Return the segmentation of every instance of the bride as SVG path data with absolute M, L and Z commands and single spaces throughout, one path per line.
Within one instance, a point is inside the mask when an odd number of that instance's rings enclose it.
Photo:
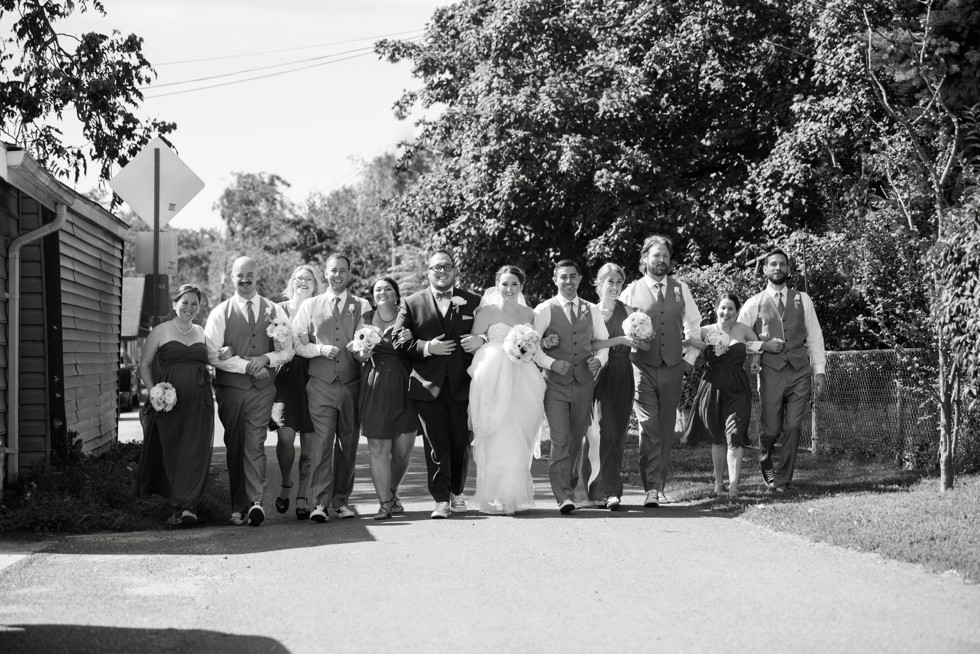
M 544 330 L 544 325 L 535 325 L 535 313 L 524 304 L 521 292 L 525 279 L 524 271 L 514 266 L 504 266 L 496 273 L 496 288 L 487 290 L 481 307 L 475 317 L 472 334 L 485 337 L 487 343 L 476 352 L 468 372 L 471 377 L 469 404 L 473 433 L 473 454 L 477 467 L 477 480 L 474 500 L 481 512 L 511 515 L 534 507 L 534 491 L 530 471 L 530 465 L 544 415 L 543 406 L 545 382 L 536 364 L 546 367 L 559 363 L 547 356 L 539 349 L 534 358 L 535 363 L 511 361 L 504 349 L 504 340 L 512 327 L 523 324 L 533 325 L 540 335 Z

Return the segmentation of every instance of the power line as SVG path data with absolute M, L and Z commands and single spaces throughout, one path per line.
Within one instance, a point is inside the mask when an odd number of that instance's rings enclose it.
M 247 57 L 316 48 L 350 43 L 399 36 L 407 34 L 419 33 L 424 30 L 417 29 L 416 30 L 350 39 L 346 40 L 280 49 L 248 53 L 193 59 L 178 60 L 159 63 L 155 63 L 154 67 L 221 60 Z

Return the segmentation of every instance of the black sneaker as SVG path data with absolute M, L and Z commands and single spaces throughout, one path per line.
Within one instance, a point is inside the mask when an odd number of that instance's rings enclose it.
M 250 526 L 257 527 L 262 523 L 265 517 L 264 511 L 261 505 L 256 502 L 250 508 L 247 515 L 247 524 Z
M 775 474 L 771 463 L 763 461 L 762 464 L 762 474 L 763 480 L 767 488 L 771 489 L 775 488 Z

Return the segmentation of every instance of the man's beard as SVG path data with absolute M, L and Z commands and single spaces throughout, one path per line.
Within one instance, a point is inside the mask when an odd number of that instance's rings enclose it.
M 776 285 L 783 285 L 786 281 L 788 277 L 787 273 L 778 272 L 768 274 L 768 280 Z

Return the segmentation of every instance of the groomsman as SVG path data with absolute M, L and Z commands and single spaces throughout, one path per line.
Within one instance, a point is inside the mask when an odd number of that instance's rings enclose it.
M 608 333 L 598 307 L 592 303 L 578 297 L 577 292 L 581 279 L 581 273 L 576 262 L 567 259 L 557 262 L 554 271 L 554 282 L 558 292 L 556 296 L 538 305 L 535 309 L 538 324 L 546 325 L 543 345 L 549 348 L 548 355 L 555 360 L 551 368 L 544 370 L 546 385 L 544 408 L 550 431 L 551 447 L 549 459 L 549 476 L 552 490 L 562 514 L 568 514 L 575 510 L 574 494 L 583 444 L 590 423 L 595 383 L 594 378 L 609 355 L 606 349 L 595 356 L 592 349 L 592 340 L 607 340 Z
M 768 281 L 766 289 L 745 302 L 737 320 L 751 327 L 762 340 L 749 345 L 751 349 L 762 352 L 759 378 L 761 413 L 761 429 L 759 457 L 764 483 L 776 492 L 784 492 L 792 481 L 802 422 L 811 397 L 812 381 L 816 384 L 815 392 L 818 397 L 825 387 L 825 353 L 822 332 L 810 296 L 785 286 L 790 274 L 789 258 L 781 249 L 774 249 L 766 255 L 764 273 Z M 780 447 L 779 463 L 773 466 L 772 454 L 781 432 L 783 437 Z
M 463 491 L 466 479 L 471 435 L 468 423 L 468 399 L 470 379 L 467 370 L 472 360 L 472 353 L 484 343 L 483 339 L 469 335 L 473 325 L 473 314 L 480 301 L 478 296 L 455 286 L 455 264 L 451 253 L 437 250 L 428 260 L 429 287 L 415 293 L 404 300 L 393 327 L 395 333 L 404 328 L 411 332 L 413 338 L 397 343 L 396 347 L 409 357 L 412 369 L 409 381 L 408 396 L 414 400 L 423 434 L 429 491 L 435 502 L 432 519 L 446 519 L 455 511 L 464 511 L 466 507 Z
M 348 504 L 354 481 L 356 451 L 359 435 L 358 402 L 361 365 L 348 348 L 356 330 L 362 326 L 362 315 L 371 308 L 367 301 L 349 294 L 346 289 L 350 279 L 350 261 L 344 254 L 334 253 L 326 261 L 324 274 L 328 287 L 325 293 L 305 300 L 295 314 L 292 325 L 296 334 L 309 333 L 309 343 L 297 346 L 296 353 L 310 359 L 307 393 L 314 434 L 310 444 L 310 492 L 316 499 L 316 506 L 309 516 L 312 521 L 328 522 L 331 505 L 337 518 L 350 518 L 356 516 Z
M 240 257 L 233 263 L 232 276 L 236 290 L 236 294 L 216 307 L 209 314 L 205 329 L 209 362 L 215 369 L 215 391 L 219 418 L 224 428 L 224 441 L 226 448 L 232 511 L 230 522 L 237 525 L 259 526 L 265 517 L 262 505 L 266 480 L 266 458 L 264 446 L 271 409 L 275 398 L 274 369 L 292 359 L 293 351 L 275 351 L 273 341 L 267 334 L 267 328 L 276 311 L 275 304 L 257 294 L 258 276 L 256 262 L 248 257 Z M 230 358 L 223 358 L 222 351 L 231 353 Z
M 619 297 L 625 304 L 645 313 L 651 318 L 654 333 L 648 350 L 632 349 L 630 356 L 633 365 L 635 382 L 634 409 L 640 429 L 640 477 L 646 493 L 644 507 L 656 507 L 669 500 L 664 492 L 669 470 L 671 450 L 674 440 L 677 409 L 681 398 L 684 373 L 692 368 L 698 352 L 704 345 L 700 338 L 701 315 L 687 285 L 669 275 L 673 244 L 666 236 L 654 235 L 647 238 L 642 247 L 639 267 L 644 277 L 631 283 Z

